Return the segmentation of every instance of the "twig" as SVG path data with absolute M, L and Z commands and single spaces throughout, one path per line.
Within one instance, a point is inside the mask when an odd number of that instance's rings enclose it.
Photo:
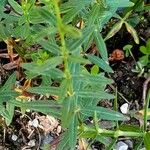
M 143 107 L 145 104 L 145 102 L 147 90 L 148 84 L 150 81 L 150 77 L 148 77 L 144 83 L 143 86 L 143 93 L 142 97 Z
M 122 97 L 122 99 L 124 99 L 129 105 L 130 103 L 121 93 L 117 91 L 118 95 Z M 111 89 L 115 91 L 116 88 L 112 85 L 108 85 L 112 88 Z

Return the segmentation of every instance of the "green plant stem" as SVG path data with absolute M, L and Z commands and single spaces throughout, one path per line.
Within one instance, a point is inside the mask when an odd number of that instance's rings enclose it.
M 98 134 L 104 136 L 117 138 L 121 136 L 134 137 L 142 137 L 144 136 L 144 132 L 137 132 L 125 131 L 119 130 L 111 131 L 113 130 L 100 129 L 100 128 L 97 130 L 94 129 L 96 128 L 90 128 L 86 126 L 83 127 L 83 125 L 80 129 L 79 127 L 79 131 L 81 129 L 82 134 L 79 136 L 84 137 L 84 132 L 87 136 L 88 134 L 90 139 L 91 138 L 90 135 L 94 135 L 94 133 L 98 135 Z M 89 135 L 88 133 L 89 131 Z
M 64 63 L 65 75 L 66 78 L 70 84 L 69 89 L 69 95 L 73 95 L 74 92 L 73 91 L 72 79 L 71 74 L 69 70 L 68 60 L 69 54 L 69 53 L 66 46 L 65 39 L 65 34 L 63 28 L 64 27 L 62 21 L 60 13 L 60 10 L 58 4 L 58 0 L 52 0 L 55 8 L 55 10 L 57 21 L 58 32 L 59 32 L 61 43 L 61 47 L 62 45 L 61 50 L 62 54 Z
M 141 68 L 135 59 L 133 54 L 129 48 L 129 52 L 134 61 L 136 65 L 139 69 L 141 72 L 142 70 Z
M 144 107 L 144 131 L 148 130 L 147 129 L 147 114 L 150 100 L 150 89 L 149 89 L 146 99 Z

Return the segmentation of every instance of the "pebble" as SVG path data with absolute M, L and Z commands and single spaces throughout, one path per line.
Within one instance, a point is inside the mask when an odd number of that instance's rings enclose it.
M 128 148 L 133 149 L 133 142 L 130 140 L 125 140 L 125 143 L 130 147 Z
M 119 141 L 116 146 L 116 150 L 128 150 L 128 145 L 125 143 L 121 141 Z
M 28 124 L 30 126 L 36 127 L 37 128 L 39 124 L 38 118 L 37 120 L 36 117 L 33 121 L 29 121 Z
M 34 127 L 38 127 L 39 124 L 38 119 L 34 119 L 32 122 L 32 123 Z
M 28 146 L 33 147 L 35 146 L 35 140 L 31 140 L 28 142 Z
M 14 142 L 15 141 L 18 139 L 18 135 L 17 137 L 14 133 L 11 138 Z
M 123 114 L 127 114 L 129 109 L 129 104 L 128 103 L 124 103 L 120 108 L 120 110 Z

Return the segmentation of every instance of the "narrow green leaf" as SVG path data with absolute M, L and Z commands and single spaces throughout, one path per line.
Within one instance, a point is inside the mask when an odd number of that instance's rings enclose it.
M 123 23 L 124 22 L 120 21 L 114 25 L 105 38 L 105 40 L 107 40 L 112 37 L 121 29 Z
M 40 94 L 45 95 L 47 94 L 52 95 L 59 95 L 60 93 L 60 88 L 58 87 L 54 87 L 50 86 L 52 87 L 48 86 L 42 86 L 40 87 L 33 87 L 29 89 L 28 88 L 28 92 Z
M 69 58 L 70 61 L 76 63 L 90 64 L 90 61 L 89 60 L 84 58 L 80 55 L 70 55 Z
M 16 92 L 12 91 L 6 91 L 8 90 L 0 92 L 0 101 L 7 101 L 13 98 L 18 96 L 18 94 Z
M 140 132 L 141 131 L 142 133 L 141 129 L 142 128 L 136 125 L 129 125 L 123 124 L 119 126 L 119 129 L 123 131 L 127 131 L 130 132 L 128 131 L 136 132 Z
M 100 5 L 99 5 L 96 3 L 95 3 L 92 8 L 89 15 L 88 22 L 89 27 L 90 26 L 94 25 L 96 19 L 98 19 L 100 10 L 100 7 L 101 9 Z
M 59 144 L 57 146 L 57 150 L 70 150 L 66 148 L 68 148 L 69 140 L 69 136 L 68 138 L 69 134 L 67 130 L 66 133 L 65 131 L 61 137 L 61 140 Z
M 103 61 L 105 60 L 99 58 L 99 57 L 92 55 L 87 55 L 88 59 L 93 63 L 98 66 L 105 71 L 111 73 L 113 73 L 113 71 L 111 67 L 109 66 L 107 61 Z
M 3 86 L 0 90 L 0 92 L 4 91 L 8 90 L 6 91 L 11 90 L 14 88 L 14 85 L 16 81 L 16 72 L 14 72 L 14 73 L 10 75 L 10 76 L 7 80 Z
M 86 28 L 82 33 L 82 37 L 76 40 L 73 40 L 68 46 L 69 50 L 72 51 L 73 51 L 80 47 L 84 42 L 84 40 L 85 42 L 87 38 L 88 39 L 90 35 L 91 35 L 93 30 L 90 28 Z
M 4 117 L 4 118 L 9 120 L 10 116 L 8 112 L 3 105 L 0 104 L 0 115 Z
M 68 125 L 69 127 L 72 119 L 73 111 L 73 99 L 74 101 L 73 97 L 68 97 L 70 98 L 66 98 L 63 102 L 62 115 L 61 122 L 62 120 L 62 125 L 64 128 L 68 128 Z
M 136 31 L 131 25 L 126 22 L 125 23 L 127 30 L 132 36 L 133 37 L 136 44 L 139 44 L 139 39 Z
M 98 29 L 95 29 L 94 32 L 94 39 L 99 52 L 103 60 L 108 61 L 108 55 L 106 46 L 104 41 Z
M 69 145 L 71 150 L 74 150 L 76 145 L 77 139 L 77 131 L 78 123 L 76 114 L 72 115 L 72 118 L 71 123 L 68 130 L 69 134 Z
M 94 65 L 91 69 L 91 74 L 93 75 L 97 75 L 99 72 L 99 67 L 96 65 Z
M 113 80 L 108 78 L 104 77 L 105 76 L 101 74 L 95 75 L 85 74 L 81 74 L 77 76 L 73 76 L 73 79 L 74 77 L 77 81 L 82 82 L 89 82 L 93 84 L 102 84 L 103 86 L 103 84 L 107 85 L 108 84 L 112 84 L 113 82 Z
M 6 122 L 6 125 L 9 126 L 12 121 L 14 114 L 14 107 L 15 109 L 14 105 L 11 105 L 8 101 L 6 105 L 6 109 L 8 112 L 10 117 L 8 119 L 7 117 L 5 118 Z
M 63 32 L 69 35 L 73 38 L 79 38 L 83 35 L 82 34 L 79 29 L 76 28 L 70 25 L 63 25 L 62 29 L 63 28 L 62 30 L 65 31 Z
M 146 150 L 150 150 L 150 133 L 148 131 L 146 134 L 145 132 L 144 140 L 144 144 L 146 148 Z
M 58 45 L 49 41 L 44 40 L 40 40 L 38 43 L 47 51 L 48 51 L 54 54 L 58 54 L 56 55 L 60 54 L 60 49 Z
M 53 68 L 54 68 L 58 65 L 62 63 L 62 57 L 58 56 L 56 57 L 54 57 L 47 60 L 42 64 L 38 64 L 33 62 L 31 63 L 26 63 L 22 64 L 22 67 L 25 69 L 34 73 L 41 74 L 52 69 Z
M 39 9 L 38 8 L 38 12 L 45 20 L 46 21 L 49 23 L 53 24 L 51 25 L 56 25 L 56 19 L 54 15 L 50 12 L 47 10 L 43 8 Z
M 90 91 L 91 90 L 83 91 L 81 90 L 76 93 L 79 97 L 86 98 L 90 98 L 105 99 L 114 99 L 115 98 L 114 95 L 106 93 L 107 92 L 101 91 L 96 91 L 98 92 Z
M 98 117 L 101 119 L 108 120 L 116 121 L 119 120 L 128 120 L 128 117 L 125 116 L 120 113 L 116 112 L 117 111 L 110 110 L 106 108 L 100 107 L 94 106 L 96 107 L 88 106 L 85 108 L 81 108 L 81 112 L 84 116 L 85 115 L 89 117 L 89 116 L 93 116 L 94 112 L 96 112 Z
M 23 12 L 22 8 L 16 1 L 12 0 L 8 0 L 9 3 L 16 12 L 20 14 L 23 14 Z
M 19 107 L 24 110 L 28 109 L 31 110 L 39 112 L 46 114 L 50 114 L 60 118 L 60 111 L 61 105 L 60 105 L 56 102 L 52 100 L 45 100 L 29 101 L 25 101 L 23 102 L 15 100 L 13 101 L 8 101 L 13 105 Z

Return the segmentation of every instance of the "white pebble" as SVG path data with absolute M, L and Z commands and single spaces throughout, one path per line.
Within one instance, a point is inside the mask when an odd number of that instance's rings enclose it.
M 14 133 L 11 138 L 14 142 L 15 141 L 18 139 L 18 135 L 17 137 Z
M 39 123 L 38 119 L 34 119 L 33 121 L 29 121 L 28 124 L 29 126 L 38 127 Z
M 128 145 L 121 141 L 119 142 L 118 142 L 116 146 L 116 150 L 128 150 Z
M 38 119 L 34 119 L 32 122 L 32 124 L 34 127 L 38 127 L 39 124 Z
M 35 140 L 31 140 L 28 142 L 28 146 L 33 147 L 35 146 Z
M 129 109 L 129 104 L 128 103 L 124 103 L 120 108 L 120 110 L 123 114 L 127 114 Z

